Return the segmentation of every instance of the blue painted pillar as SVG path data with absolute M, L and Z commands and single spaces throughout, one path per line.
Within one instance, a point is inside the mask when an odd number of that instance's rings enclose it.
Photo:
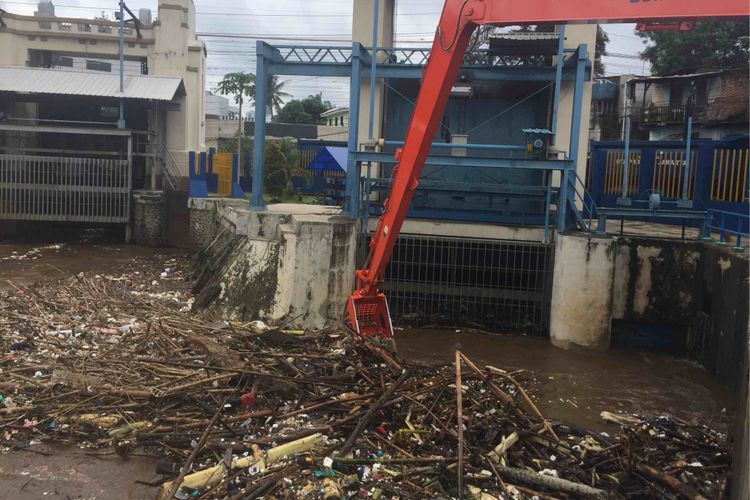
M 231 197 L 237 199 L 245 198 L 244 197 L 245 194 L 240 185 L 239 180 L 239 155 L 235 153 L 232 157 L 232 190 Z
M 265 150 L 266 120 L 266 111 L 268 75 L 267 65 L 263 51 L 263 42 L 259 40 L 256 44 L 256 84 L 255 107 L 255 126 L 253 142 L 254 149 L 253 154 L 252 183 L 252 193 L 250 205 L 252 209 L 261 210 L 265 209 L 265 204 L 263 199 Z
M 572 169 L 567 169 L 563 171 L 561 179 L 560 196 L 558 203 L 558 215 L 557 226 L 558 231 L 564 231 L 567 227 L 567 208 L 574 208 L 574 189 L 572 189 L 572 182 L 577 174 L 580 132 L 582 115 L 583 89 L 585 80 L 585 71 L 588 58 L 587 44 L 580 44 L 576 53 L 576 70 L 572 108 L 571 129 L 569 149 L 569 158 L 572 162 Z
M 199 163 L 200 175 L 204 177 L 207 176 L 208 172 L 208 167 L 207 156 L 206 152 L 200 152 L 199 155 Z
M 348 156 L 346 186 L 346 199 L 345 212 L 348 217 L 355 219 L 358 217 L 360 200 L 359 191 L 360 175 L 358 165 L 354 160 L 353 153 L 357 152 L 358 144 L 358 133 L 359 117 L 361 76 L 362 62 L 361 58 L 363 49 L 360 43 L 353 43 L 352 48 L 352 73 L 350 81 L 349 127 L 348 134 Z

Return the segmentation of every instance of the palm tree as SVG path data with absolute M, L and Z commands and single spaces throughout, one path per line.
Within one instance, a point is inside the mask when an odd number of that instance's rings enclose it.
M 271 120 L 273 120 L 274 113 L 274 109 L 279 112 L 284 103 L 284 100 L 292 96 L 282 90 L 287 82 L 285 81 L 279 81 L 278 76 L 274 75 L 270 75 L 268 79 L 268 98 L 267 105 L 270 109 L 271 115 Z
M 242 134 L 242 106 L 244 101 L 244 97 L 254 97 L 255 93 L 255 75 L 251 73 L 239 72 L 227 73 L 219 83 L 217 87 L 217 91 L 222 94 L 235 96 L 235 101 L 239 106 L 238 137 L 237 151 L 240 158 L 242 158 L 241 144 Z

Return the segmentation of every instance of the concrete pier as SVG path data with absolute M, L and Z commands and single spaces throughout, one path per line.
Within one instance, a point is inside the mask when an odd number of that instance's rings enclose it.
M 610 237 L 598 237 L 582 234 L 557 234 L 555 238 L 555 263 L 553 275 L 550 316 L 550 339 L 553 345 L 566 349 L 581 348 L 604 350 L 609 349 L 612 312 L 612 290 L 615 277 L 615 240 Z
M 201 274 L 196 285 L 196 304 L 200 307 L 211 307 L 228 317 L 244 320 L 264 319 L 282 323 L 291 328 L 320 328 L 331 326 L 341 320 L 347 298 L 354 286 L 353 274 L 356 245 L 356 222 L 340 216 L 337 207 L 280 204 L 269 206 L 267 211 L 257 212 L 249 210 L 245 201 L 220 199 L 191 199 L 191 235 L 194 245 L 201 248 Z

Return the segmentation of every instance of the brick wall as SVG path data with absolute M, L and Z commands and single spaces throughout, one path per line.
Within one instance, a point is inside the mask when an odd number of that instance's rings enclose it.
M 720 89 L 719 94 L 709 106 L 706 117 L 708 121 L 717 122 L 748 122 L 748 107 L 750 104 L 750 100 L 748 96 L 750 89 L 747 71 L 737 71 L 735 72 L 729 72 L 721 75 Z

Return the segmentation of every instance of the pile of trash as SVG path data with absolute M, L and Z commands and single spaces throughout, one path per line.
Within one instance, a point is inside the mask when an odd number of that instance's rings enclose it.
M 45 441 L 73 443 L 83 447 L 113 447 L 121 456 L 144 448 L 164 456 L 159 468 L 165 479 L 155 486 L 161 498 L 415 498 L 436 497 L 495 498 L 664 497 L 717 498 L 723 494 L 731 462 L 726 436 L 709 428 L 664 415 L 653 418 L 606 413 L 601 416 L 612 424 L 612 433 L 596 433 L 545 417 L 532 400 L 530 374 L 478 365 L 457 350 L 454 364 L 425 367 L 403 362 L 386 343 L 357 341 L 345 331 L 304 332 L 255 322 L 217 322 L 192 312 L 184 263 L 176 262 L 165 268 L 113 276 L 78 276 L 0 295 L 0 445 L 7 452 Z

